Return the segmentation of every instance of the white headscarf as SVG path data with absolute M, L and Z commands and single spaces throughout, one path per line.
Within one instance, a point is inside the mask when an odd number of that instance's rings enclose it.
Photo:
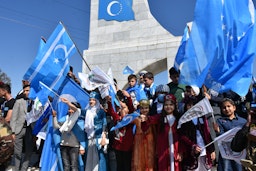
M 59 129 L 61 133 L 66 132 L 70 132 L 74 126 L 81 112 L 81 111 L 78 107 L 77 111 L 72 114 L 68 115 L 67 114 L 66 120 L 63 124 L 60 129 Z
M 94 106 L 90 106 L 89 103 L 86 108 L 85 124 L 85 131 L 87 134 L 87 136 L 89 139 L 94 137 L 94 118 L 97 114 L 97 113 L 100 108 L 100 104 L 98 100 L 96 98 L 95 101 L 96 99 L 96 104 Z

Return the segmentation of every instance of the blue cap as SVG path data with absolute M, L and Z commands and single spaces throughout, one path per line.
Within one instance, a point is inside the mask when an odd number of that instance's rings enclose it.
M 95 99 L 100 100 L 100 94 L 94 91 L 90 93 L 89 96 L 90 98 L 94 98 Z

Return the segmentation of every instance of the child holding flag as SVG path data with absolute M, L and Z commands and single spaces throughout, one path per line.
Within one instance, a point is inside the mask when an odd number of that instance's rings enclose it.
M 235 113 L 236 109 L 236 105 L 235 105 L 234 101 L 228 98 L 224 98 L 222 101 L 221 106 L 221 110 L 223 115 L 222 117 L 217 119 L 217 124 L 214 124 L 214 129 L 217 135 L 219 136 L 233 128 L 238 127 L 242 127 L 247 121 L 243 118 L 239 116 Z M 231 170 L 242 171 L 242 165 L 233 160 L 223 158 L 220 153 L 219 155 L 218 168 L 217 166 L 218 171 L 227 171 L 231 169 Z
M 205 148 L 204 148 L 208 143 L 212 142 L 212 138 L 211 137 L 207 119 L 206 119 L 205 115 L 200 116 L 200 113 L 195 113 L 198 111 L 196 110 L 191 111 L 193 106 L 198 103 L 197 99 L 193 98 L 188 98 L 185 103 L 185 112 L 190 112 L 190 115 L 198 115 L 201 117 L 197 117 L 182 124 L 180 129 L 178 130 L 180 134 L 181 138 L 181 143 L 185 145 L 184 148 L 184 156 L 182 165 L 185 170 L 194 171 L 208 171 L 211 169 L 212 165 L 212 161 L 215 160 L 215 149 L 213 144 Z M 191 109 L 190 111 L 188 110 Z
M 78 138 L 74 130 L 74 128 L 79 116 L 81 113 L 80 104 L 75 102 L 71 102 L 67 99 L 65 98 L 61 98 L 61 101 L 69 106 L 68 114 L 66 117 L 66 121 L 63 123 L 58 123 L 56 115 L 57 115 L 56 111 L 52 110 L 53 122 L 53 126 L 61 132 L 61 137 L 60 148 L 62 160 L 64 171 L 73 170 L 78 170 L 79 166 L 78 162 L 79 156 L 79 151 L 81 155 L 85 153 L 85 147 L 83 147 L 80 143 Z
M 120 171 L 131 171 L 131 167 L 132 151 L 134 137 L 133 132 L 133 128 L 134 124 L 130 123 L 130 124 L 116 130 L 115 131 L 115 135 L 112 146 L 115 151 L 117 166 L 117 170 Z M 132 100 L 128 92 L 124 90 L 123 91 L 119 90 L 123 93 L 119 93 L 117 94 L 119 101 L 120 105 L 121 106 L 117 107 L 116 113 L 111 103 L 111 97 L 107 96 L 108 109 L 107 110 L 108 115 L 112 116 L 113 119 L 115 124 L 120 123 L 123 117 L 134 112 L 135 109 L 134 109 Z

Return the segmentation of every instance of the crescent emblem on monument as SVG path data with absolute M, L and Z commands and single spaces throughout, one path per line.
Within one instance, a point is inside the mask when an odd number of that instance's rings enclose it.
M 111 16 L 116 16 L 120 14 L 122 10 L 122 8 L 123 8 L 121 3 L 117 1 L 112 1 L 108 4 L 107 9 L 107 13 Z M 119 6 L 119 11 L 118 11 L 114 13 L 111 11 L 111 9 L 114 4 L 120 5 Z

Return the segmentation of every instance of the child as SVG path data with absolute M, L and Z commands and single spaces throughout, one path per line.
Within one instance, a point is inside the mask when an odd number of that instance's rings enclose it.
M 200 101 L 198 100 L 202 97 L 199 97 L 200 89 L 198 87 L 194 86 L 186 85 L 188 86 L 185 86 L 184 98 L 182 100 L 178 105 L 178 110 L 180 113 L 184 113 L 184 107 L 187 100 L 194 99 L 196 101 Z
M 181 157 L 182 152 L 180 146 L 179 140 L 179 136 L 177 130 L 177 125 L 178 117 L 177 119 L 178 114 L 176 104 L 176 99 L 174 95 L 170 94 L 165 96 L 164 101 L 164 106 L 161 114 L 157 114 L 153 116 L 144 116 L 146 117 L 141 116 L 142 120 L 143 121 L 147 121 L 142 123 L 142 127 L 143 131 L 146 131 L 149 127 L 149 126 L 153 124 L 157 124 L 158 126 L 157 138 L 156 145 L 156 151 L 158 162 L 158 170 L 161 171 L 181 171 L 181 165 L 182 155 Z
M 143 75 L 144 82 L 145 88 L 144 86 L 144 91 L 148 100 L 150 100 L 150 105 L 152 105 L 153 99 L 153 98 L 155 94 L 156 85 L 154 83 L 154 77 L 153 73 L 149 72 L 147 72 L 147 73 Z
M 174 95 L 176 97 L 177 101 L 177 103 L 180 103 L 184 97 L 185 87 L 185 85 L 181 84 L 179 84 L 180 73 L 179 69 L 178 71 L 173 67 L 172 66 L 169 70 L 169 77 L 171 80 L 171 82 L 166 85 L 168 85 L 170 89 L 170 93 Z
M 143 70 L 141 71 L 140 71 L 138 75 L 139 77 L 139 81 L 138 82 L 139 88 L 143 90 L 145 85 L 144 86 L 144 81 L 143 76 L 149 71 Z
M 64 167 L 64 171 L 74 170 L 78 170 L 78 165 L 79 149 L 81 154 L 84 154 L 84 147 L 80 146 L 80 144 L 76 136 L 73 131 L 73 128 L 81 112 L 79 103 L 71 102 L 73 103 L 69 102 L 66 98 L 61 98 L 61 101 L 65 103 L 69 106 L 68 114 L 66 118 L 66 121 L 62 124 L 57 121 L 56 115 L 56 111 L 52 111 L 53 119 L 53 124 L 54 128 L 58 128 L 61 133 L 61 137 L 60 148 L 63 166 Z
M 182 124 L 180 130 L 179 128 L 179 133 L 181 137 L 181 143 L 185 145 L 184 148 L 183 161 L 182 165 L 185 170 L 196 171 L 209 171 L 212 166 L 212 161 L 215 160 L 215 149 L 213 144 L 209 145 L 208 147 L 204 148 L 203 147 L 212 141 L 209 128 L 208 126 L 208 122 L 205 116 L 201 116 L 203 117 L 196 118 L 187 122 Z M 185 106 L 185 111 L 189 110 L 191 107 L 197 103 L 197 100 L 193 98 L 192 99 L 188 98 L 186 101 Z
M 158 113 L 161 113 L 163 108 L 164 98 L 168 93 L 169 95 L 170 90 L 168 85 L 161 84 L 157 86 L 155 91 L 155 95 L 154 97 L 152 106 L 150 111 L 150 115 Z
M 86 166 L 85 170 L 88 171 L 96 170 L 105 171 L 107 170 L 106 160 L 105 149 L 104 148 L 107 142 L 106 141 L 106 128 L 107 124 L 106 115 L 105 111 L 101 108 L 99 100 L 100 100 L 100 94 L 94 91 L 92 91 L 89 96 L 89 104 L 86 108 L 85 121 L 85 125 L 84 127 L 87 134 L 88 144 L 87 157 L 86 162 Z
M 133 128 L 134 124 L 131 123 L 115 131 L 115 135 L 114 140 L 112 146 L 115 151 L 116 158 L 117 164 L 117 170 L 120 171 L 130 171 L 131 169 L 131 165 L 132 151 L 134 135 L 133 134 Z M 128 92 L 124 91 L 122 91 L 122 97 L 118 97 L 120 105 L 120 107 L 118 107 L 117 112 L 115 112 L 112 106 L 110 97 L 108 97 L 108 109 L 107 113 L 113 118 L 115 124 L 116 124 L 126 115 L 134 112 L 134 108 L 132 102 L 132 100 Z
M 224 98 L 221 104 L 221 110 L 223 115 L 222 117 L 217 119 L 217 123 L 218 124 L 214 125 L 214 129 L 217 135 L 220 135 L 235 127 L 242 127 L 247 121 L 243 118 L 239 116 L 235 113 L 236 109 L 236 105 L 235 105 L 234 101 L 228 98 Z M 242 167 L 240 163 L 239 165 L 236 161 L 222 158 L 221 154 L 219 154 L 218 168 L 217 166 L 218 171 L 226 171 L 230 169 L 228 168 L 233 168 L 233 170 L 240 171 L 242 171 Z
M 137 117 L 133 122 L 135 123 L 136 127 L 136 132 L 134 138 L 133 152 L 132 159 L 132 171 L 153 171 L 156 165 L 155 164 L 155 141 L 154 139 L 152 127 L 148 127 L 150 128 L 146 130 L 148 131 L 143 132 L 141 128 L 141 117 Z M 150 104 L 148 100 L 141 100 L 139 104 L 140 113 L 143 117 L 148 116 L 150 109 Z
M 130 95 L 132 99 L 134 108 L 137 109 L 137 105 L 139 104 L 139 94 L 140 90 L 137 83 L 137 79 L 136 75 L 132 74 L 128 76 L 128 82 L 129 86 L 126 90 Z

